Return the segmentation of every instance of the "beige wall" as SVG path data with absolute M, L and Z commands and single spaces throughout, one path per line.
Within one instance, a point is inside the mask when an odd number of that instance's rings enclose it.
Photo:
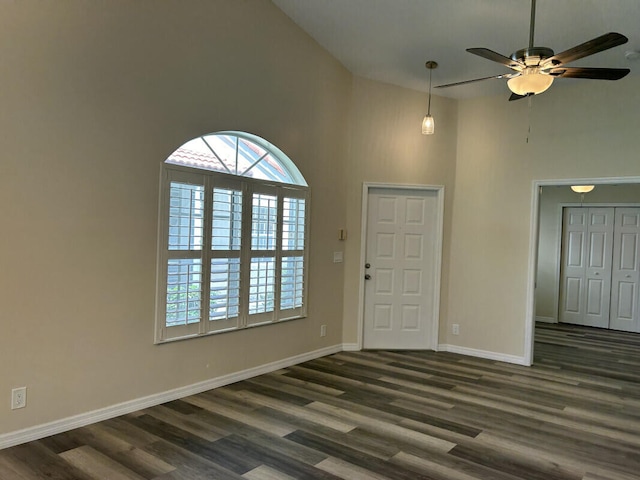
M 431 136 L 424 136 L 420 134 L 421 122 L 426 112 L 427 98 L 425 93 L 400 88 L 356 77 L 353 82 L 349 159 L 347 167 L 347 226 L 349 237 L 345 245 L 344 343 L 357 344 L 361 334 L 358 328 L 359 312 L 359 289 L 363 274 L 360 263 L 361 252 L 362 195 L 364 182 L 404 184 L 445 185 L 444 250 L 443 254 L 441 304 L 441 319 L 446 319 L 448 264 L 451 222 L 451 205 L 454 191 L 457 109 L 455 101 L 439 97 L 432 97 L 431 111 L 436 121 L 435 134 Z
M 557 81 L 549 91 L 533 99 L 530 112 L 527 100 L 506 102 L 507 95 L 459 102 L 458 140 L 451 250 L 448 323 L 460 323 L 460 336 L 448 336 L 448 342 L 465 347 L 517 356 L 524 354 L 531 211 L 534 180 L 636 176 L 640 174 L 636 141 L 640 107 L 640 80 L 627 78 L 619 82 Z M 528 116 L 531 120 L 531 133 L 527 144 Z
M 6 433 L 194 383 L 340 343 L 358 343 L 359 266 L 362 182 L 445 185 L 446 190 L 440 343 L 512 355 L 523 355 L 533 180 L 640 175 L 636 143 L 640 106 L 640 81 L 630 78 L 617 83 L 567 82 L 534 99 L 530 113 L 527 101 L 507 102 L 505 96 L 460 101 L 433 97 L 436 134 L 426 138 L 418 133 L 426 104 L 426 94 L 354 77 L 270 3 L 262 0 L 152 0 L 95 2 L 26 0 L 0 3 L 0 102 L 2 235 L 0 239 L 0 398 L 0 434 Z M 312 187 L 309 318 L 299 321 L 154 347 L 153 337 L 159 165 L 178 145 L 195 136 L 222 129 L 244 130 L 269 139 L 292 158 Z M 29 388 L 27 409 L 11 411 L 8 404 L 10 388 L 24 385 Z M 332 263 L 333 251 L 345 250 L 345 264 Z M 337 230 L 346 227 L 350 235 L 345 243 L 337 240 Z M 449 335 L 451 322 L 460 324 L 460 336 Z M 319 338 L 319 325 L 328 325 L 328 337 Z M 526 143 L 529 115 L 532 135 Z
M 342 265 L 332 264 L 332 252 L 341 248 L 335 233 L 345 225 L 345 169 L 351 75 L 277 9 L 265 0 L 72 1 L 26 1 L 0 3 L 0 129 L 2 152 L 0 163 L 0 200 L 3 204 L 0 243 L 0 434 L 40 424 L 342 343 Z M 309 318 L 245 331 L 158 346 L 153 345 L 158 190 L 160 164 L 177 146 L 198 135 L 224 129 L 244 130 L 267 138 L 292 158 L 310 184 L 312 197 Z M 8 401 L 11 387 L 28 386 L 28 408 L 11 412 Z M 327 324 L 328 336 L 320 338 L 320 324 Z
M 599 205 L 640 205 L 640 185 L 634 184 L 627 185 L 618 184 L 616 185 L 599 185 L 590 193 L 583 195 L 571 191 L 569 185 L 557 186 L 544 186 L 540 198 L 539 233 L 536 292 L 536 317 L 541 317 L 545 321 L 558 321 L 558 296 L 560 268 L 560 250 L 562 231 L 562 206 Z

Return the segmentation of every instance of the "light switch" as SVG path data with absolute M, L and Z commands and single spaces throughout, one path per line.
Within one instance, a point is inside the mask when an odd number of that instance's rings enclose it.
M 336 263 L 342 263 L 343 261 L 343 251 L 333 252 L 333 262 Z

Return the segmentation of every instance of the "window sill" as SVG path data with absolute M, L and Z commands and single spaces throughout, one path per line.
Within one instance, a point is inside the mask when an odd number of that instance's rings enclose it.
M 286 318 L 275 321 L 263 322 L 245 326 L 243 327 L 235 327 L 224 329 L 195 334 L 186 335 L 178 337 L 173 337 L 161 340 L 157 340 L 153 343 L 156 345 L 160 345 L 198 338 L 207 337 L 225 333 L 242 331 L 254 328 L 284 323 L 300 319 L 307 318 L 306 314 Z

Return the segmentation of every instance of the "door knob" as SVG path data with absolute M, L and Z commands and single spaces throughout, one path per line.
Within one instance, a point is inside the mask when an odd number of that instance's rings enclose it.
M 598 274 L 599 276 L 599 272 L 595 272 L 596 277 Z
M 371 279 L 371 275 L 369 274 L 367 274 L 364 276 L 365 280 L 369 280 Z
M 366 269 L 369 269 L 371 267 L 370 263 L 366 263 L 365 266 Z

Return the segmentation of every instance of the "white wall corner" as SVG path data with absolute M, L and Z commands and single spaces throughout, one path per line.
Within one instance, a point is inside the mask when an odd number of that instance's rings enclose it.
M 357 343 L 343 343 L 342 346 L 342 350 L 345 351 L 358 351 L 362 350 L 361 346 Z

